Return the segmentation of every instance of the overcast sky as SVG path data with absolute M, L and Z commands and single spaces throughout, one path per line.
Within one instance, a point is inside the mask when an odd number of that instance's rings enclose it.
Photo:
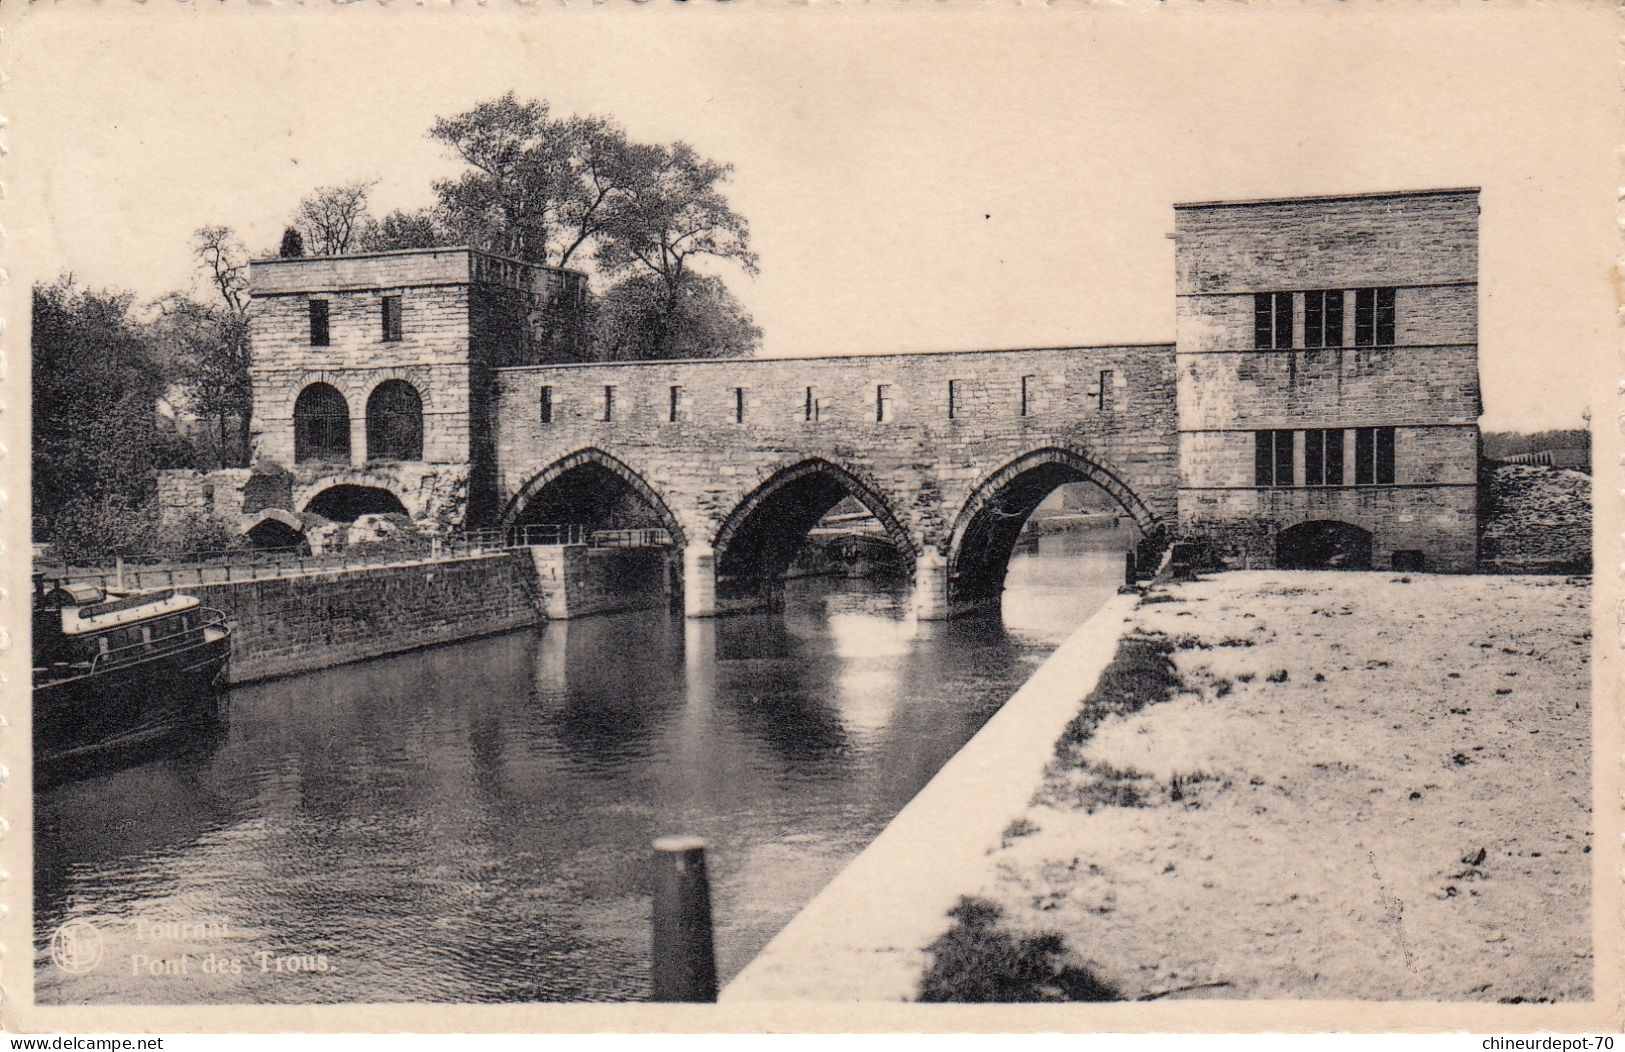
M 683 140 L 736 167 L 730 197 L 752 224 L 761 276 L 722 271 L 763 330 L 768 355 L 1172 340 L 1172 203 L 1182 200 L 1481 185 L 1481 357 L 1487 428 L 1578 426 L 1582 409 L 1612 389 L 1602 378 L 1611 340 L 1615 105 L 1614 16 L 1606 5 L 1423 7 L 1388 5 L 925 9 L 585 7 L 440 9 L 369 5 L 220 9 L 204 4 L 75 10 L 30 5 L 10 39 L 8 256 L 13 277 L 48 280 L 61 271 L 151 297 L 190 282 L 189 232 L 206 222 L 231 224 L 256 248 L 274 247 L 298 197 L 323 184 L 373 177 L 376 211 L 428 204 L 431 180 L 453 166 L 423 134 L 434 119 L 508 90 L 549 100 L 556 111 L 612 115 L 641 141 Z

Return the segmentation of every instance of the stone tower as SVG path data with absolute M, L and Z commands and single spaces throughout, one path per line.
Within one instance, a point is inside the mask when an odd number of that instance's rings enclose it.
M 1179 516 L 1182 533 L 1212 542 L 1228 562 L 1258 566 L 1336 565 L 1463 572 L 1475 569 L 1480 395 L 1477 359 L 1477 188 L 1175 205 Z
M 504 366 L 578 360 L 584 352 L 581 314 L 587 279 L 580 272 L 537 266 L 461 247 L 254 261 L 251 271 L 255 466 L 279 465 L 293 472 L 292 507 L 342 519 L 373 511 L 403 511 L 415 519 L 451 529 L 485 521 L 491 500 L 491 369 Z

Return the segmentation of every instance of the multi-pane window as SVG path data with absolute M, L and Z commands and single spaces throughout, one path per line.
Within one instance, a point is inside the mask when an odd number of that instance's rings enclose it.
M 1395 428 L 1391 427 L 1355 428 L 1355 484 L 1360 485 L 1392 485 L 1395 481 Z
M 893 417 L 893 405 L 890 384 L 876 384 L 875 416 L 876 422 L 881 423 L 890 422 Z
M 805 389 L 804 420 L 808 422 L 817 422 L 821 416 L 821 405 L 814 388 L 810 386 Z
M 1364 288 L 1355 290 L 1356 305 L 1355 314 L 1355 346 L 1390 345 L 1395 344 L 1395 288 Z
M 1115 374 L 1113 370 L 1102 370 L 1099 374 L 1097 400 L 1097 410 L 1104 413 L 1112 408 L 1112 400 L 1111 391 L 1115 381 Z
M 1344 434 L 1342 429 L 1311 429 L 1305 431 L 1305 486 L 1342 486 L 1344 481 Z
M 1306 348 L 1329 347 L 1339 347 L 1343 346 L 1344 304 L 1344 290 L 1318 290 L 1305 292 L 1304 333 L 1303 343 Z
M 743 423 L 745 418 L 746 400 L 746 390 L 742 387 L 733 387 L 733 419 L 735 423 Z
M 539 421 L 543 424 L 552 424 L 554 410 L 553 403 L 553 390 L 551 386 L 541 386 L 539 393 Z
M 382 297 L 382 340 L 392 342 L 402 340 L 402 298 L 398 295 L 390 295 Z
M 1255 293 L 1255 348 L 1291 348 L 1293 344 L 1293 294 L 1289 292 Z
M 1290 430 L 1267 430 L 1255 432 L 1255 485 L 1270 487 L 1289 487 L 1293 485 L 1293 466 L 1294 432 Z
M 668 421 L 674 423 L 680 421 L 682 417 L 683 387 L 679 385 L 671 385 L 669 389 L 669 404 Z
M 614 385 L 605 385 L 603 389 L 602 415 L 601 420 L 605 422 L 612 421 L 614 417 L 615 401 L 615 395 L 616 389 Z
M 1033 408 L 1033 399 L 1036 392 L 1036 376 L 1026 375 L 1020 378 L 1020 415 L 1024 417 L 1029 415 Z
M 324 299 L 311 299 L 309 303 L 309 333 L 311 346 L 329 346 L 329 302 Z
M 955 419 L 959 414 L 961 408 L 960 401 L 962 394 L 961 386 L 963 381 L 950 379 L 948 383 L 948 391 L 947 414 L 950 419 Z

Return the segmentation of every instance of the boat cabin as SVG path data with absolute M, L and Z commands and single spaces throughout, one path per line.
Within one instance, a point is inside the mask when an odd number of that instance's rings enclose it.
M 203 641 L 208 630 L 224 624 L 219 612 L 203 608 L 197 598 L 169 590 L 129 595 L 110 595 L 97 585 L 82 583 L 59 583 L 49 589 L 37 588 L 34 618 L 34 668 L 67 672 L 98 671 L 112 666 L 144 660 L 166 652 Z

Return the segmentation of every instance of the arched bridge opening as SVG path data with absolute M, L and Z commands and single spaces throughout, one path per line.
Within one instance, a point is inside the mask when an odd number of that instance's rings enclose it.
M 1058 488 L 1071 483 L 1090 483 L 1106 493 L 1134 525 L 1136 562 L 1143 566 L 1159 557 L 1168 540 L 1166 527 L 1114 471 L 1076 451 L 1050 447 L 1025 454 L 984 479 L 972 493 L 958 517 L 951 536 L 948 562 L 947 609 L 955 613 L 1000 599 L 1011 561 L 1031 515 Z
M 353 522 L 362 515 L 375 514 L 389 514 L 408 515 L 408 511 L 398 496 L 386 488 L 346 483 L 332 486 L 320 491 L 309 500 L 303 510 L 336 522 Z
M 874 518 L 887 546 L 898 554 L 895 565 L 912 567 L 916 552 L 914 543 L 884 497 L 874 487 L 850 471 L 827 460 L 813 458 L 779 470 L 750 493 L 725 520 L 715 539 L 717 596 L 725 606 L 746 607 L 772 599 L 817 525 L 848 497 L 854 499 Z
M 521 530 L 545 526 L 570 527 L 570 535 L 586 537 L 602 531 L 664 530 L 672 547 L 682 547 L 685 533 L 668 507 L 642 476 L 618 459 L 599 450 L 588 449 L 559 460 L 532 478 L 510 502 L 499 520 L 502 527 Z

